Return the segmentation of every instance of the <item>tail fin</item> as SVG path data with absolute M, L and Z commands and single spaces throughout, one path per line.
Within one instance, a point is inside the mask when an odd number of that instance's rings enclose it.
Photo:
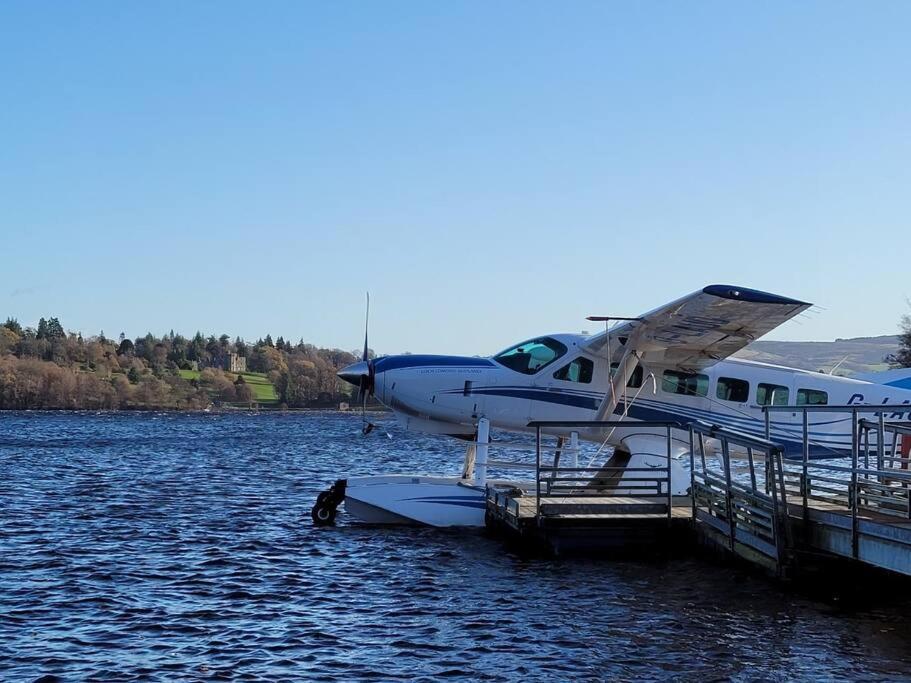
M 853 376 L 853 378 L 874 383 L 896 387 L 902 389 L 911 390 L 911 368 L 900 368 L 885 371 L 859 374 Z

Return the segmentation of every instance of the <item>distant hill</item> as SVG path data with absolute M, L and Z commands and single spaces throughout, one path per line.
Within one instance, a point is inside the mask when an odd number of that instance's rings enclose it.
M 888 355 L 897 351 L 899 346 L 898 337 L 893 335 L 839 339 L 829 342 L 775 341 L 757 341 L 736 354 L 736 357 L 816 371 L 821 370 L 828 371 L 837 364 L 841 362 L 836 371 L 837 375 L 849 375 L 861 372 L 873 372 L 887 369 L 888 365 L 882 361 Z

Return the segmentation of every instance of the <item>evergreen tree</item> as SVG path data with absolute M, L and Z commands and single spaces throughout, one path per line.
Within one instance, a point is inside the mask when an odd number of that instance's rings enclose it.
M 267 334 L 265 340 L 265 345 L 269 347 L 274 348 L 274 344 L 272 338 L 270 334 Z
M 16 318 L 8 317 L 6 321 L 2 326 L 13 332 L 17 335 L 21 337 L 23 332 L 23 328 Z
M 48 324 L 46 320 L 42 316 L 39 320 L 38 326 L 36 334 L 37 339 L 46 339 L 48 335 Z
M 64 330 L 57 317 L 52 317 L 47 322 L 47 338 L 52 339 L 65 339 L 66 335 Z
M 187 350 L 187 360 L 194 361 L 201 363 L 205 358 L 205 339 L 198 330 L 193 339 L 190 343 Z

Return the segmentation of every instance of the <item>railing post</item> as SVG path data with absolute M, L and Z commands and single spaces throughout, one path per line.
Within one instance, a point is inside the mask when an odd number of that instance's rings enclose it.
M 770 470 L 770 455 L 767 449 L 765 452 L 766 459 L 765 464 L 765 489 L 766 494 L 770 494 L 774 485 L 769 476 Z M 766 441 L 771 441 L 771 412 L 767 406 L 763 408 L 765 419 L 765 437 Z
M 790 522 L 788 502 L 784 476 L 785 473 L 783 461 L 783 449 L 775 447 L 776 467 L 778 471 L 781 489 L 781 507 L 784 512 L 783 524 L 784 528 L 785 540 L 788 548 L 793 548 L 794 546 Z
M 751 490 L 755 493 L 757 489 L 756 481 L 755 466 L 753 454 L 753 448 L 749 446 L 747 448 L 748 461 L 751 485 Z
M 883 479 L 882 473 L 885 468 L 885 416 L 884 412 L 880 412 L 878 421 L 877 448 L 877 468 L 879 472 L 878 482 L 882 483 Z M 897 433 L 894 434 L 891 453 L 894 459 L 896 452 L 895 444 L 897 440 Z
M 852 495 L 851 506 L 852 528 L 852 557 L 857 560 L 859 555 L 858 530 L 858 510 L 859 498 L 858 471 L 859 447 L 858 428 L 859 430 L 857 409 L 852 409 L 852 462 L 851 481 Z
M 802 487 L 802 503 L 803 509 L 802 511 L 804 523 L 808 523 L 809 515 L 808 501 L 809 489 L 808 469 L 809 457 L 809 443 L 808 434 L 809 422 L 808 411 L 803 410 L 803 440 Z
M 707 472 L 707 466 L 705 456 L 705 443 L 704 436 L 702 432 L 700 432 L 699 435 L 700 454 L 703 473 Z
M 721 441 L 725 472 L 726 489 L 725 494 L 726 512 L 729 522 L 730 540 L 729 538 L 731 552 L 734 553 L 735 543 L 735 537 L 736 525 L 734 515 L 732 496 L 732 483 L 728 442 L 727 437 L 722 436 Z
M 863 431 L 864 451 L 864 461 L 865 469 L 869 470 L 869 464 L 870 440 L 869 427 L 865 418 L 861 422 Z
M 671 426 L 667 425 L 666 429 L 667 441 L 667 518 L 669 526 L 672 518 L 672 507 L 673 503 L 672 492 L 671 463 L 672 450 L 671 431 Z
M 536 499 L 535 514 L 536 522 L 540 522 L 540 509 L 541 487 L 541 429 L 540 425 L 536 425 Z
M 690 489 L 691 505 L 691 516 L 692 522 L 695 526 L 696 520 L 696 486 L 695 463 L 695 452 L 694 454 L 695 445 L 694 430 L 691 423 L 689 430 L 690 465 L 691 467 L 691 485 Z
M 777 488 L 775 480 L 775 471 L 777 462 L 774 455 L 772 448 L 766 447 L 766 460 L 767 464 L 766 477 L 767 488 L 771 480 L 771 488 L 769 492 L 772 498 L 772 525 L 773 539 L 778 557 L 775 561 L 779 561 L 781 553 L 780 544 L 781 531 L 779 527 L 779 523 L 778 508 L 779 509 Z

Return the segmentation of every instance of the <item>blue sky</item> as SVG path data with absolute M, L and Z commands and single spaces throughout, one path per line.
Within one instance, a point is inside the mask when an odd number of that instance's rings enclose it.
M 362 336 L 364 290 L 372 294 L 371 346 L 382 352 L 490 353 L 538 332 L 585 330 L 588 314 L 634 315 L 709 283 L 735 283 L 816 302 L 816 312 L 781 328 L 772 339 L 819 339 L 895 332 L 911 291 L 911 40 L 911 3 L 696 3 L 98 2 L 69 3 L 7 2 L 0 5 L 0 264 L 0 314 L 31 323 L 49 315 L 84 333 L 209 332 L 255 337 L 266 333 L 356 349 Z

